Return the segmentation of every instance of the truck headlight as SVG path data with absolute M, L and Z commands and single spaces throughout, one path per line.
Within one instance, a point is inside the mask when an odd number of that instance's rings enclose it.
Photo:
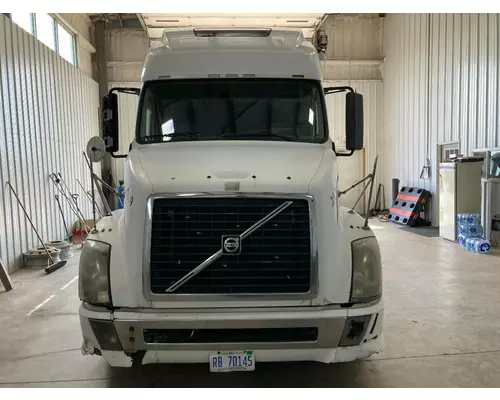
M 79 266 L 79 294 L 80 300 L 88 303 L 102 305 L 111 305 L 111 301 L 109 279 L 109 271 L 111 247 L 108 243 L 87 239 L 84 244 L 81 254 Z
M 351 303 L 362 303 L 376 300 L 381 297 L 382 291 L 382 278 L 381 255 L 378 243 L 375 237 L 368 237 L 353 241 L 351 244 L 352 250 L 352 274 Z

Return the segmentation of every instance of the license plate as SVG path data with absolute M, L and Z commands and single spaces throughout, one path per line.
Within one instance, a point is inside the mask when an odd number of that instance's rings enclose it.
M 231 352 L 224 352 L 210 353 L 209 359 L 211 372 L 221 372 L 244 371 L 255 371 L 255 354 L 251 351 L 233 351 Z

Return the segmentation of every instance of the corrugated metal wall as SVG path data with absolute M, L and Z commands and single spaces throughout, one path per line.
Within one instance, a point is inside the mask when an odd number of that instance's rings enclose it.
M 500 101 L 499 96 L 500 70 L 500 14 L 407 14 L 403 15 L 389 15 L 385 24 L 384 35 L 384 48 L 386 59 L 384 66 L 384 75 L 386 99 L 386 128 L 381 143 L 384 150 L 383 180 L 389 189 L 392 177 L 400 179 L 402 184 L 424 187 L 436 192 L 437 143 L 460 140 L 462 153 L 468 155 L 472 149 L 479 147 L 492 147 L 500 145 Z M 431 180 L 421 180 L 419 176 L 426 157 L 430 158 L 432 169 Z M 438 208 L 436 203 L 433 208 L 433 222 L 437 224 Z
M 37 240 L 6 184 L 9 180 L 15 188 L 45 240 L 63 239 L 65 235 L 63 224 L 55 200 L 56 189 L 48 177 L 50 173 L 61 172 L 71 191 L 80 195 L 79 203 L 87 216 L 91 216 L 90 204 L 75 181 L 79 178 L 86 188 L 90 188 L 90 177 L 84 163 L 83 154 L 88 138 L 98 134 L 98 84 L 60 57 L 32 36 L 0 14 L 0 103 L 2 107 L 0 115 L 0 256 L 11 270 L 21 267 L 21 253 L 37 245 Z M 64 206 L 66 220 L 71 222 L 75 220 L 68 207 Z
M 402 184 L 429 187 L 429 183 L 419 181 L 420 170 L 425 160 L 428 146 L 427 141 L 428 130 L 427 123 L 428 103 L 428 16 L 421 14 L 411 15 L 392 15 L 388 16 L 384 26 L 384 47 L 386 59 L 383 68 L 385 92 L 385 119 L 386 127 L 379 141 L 381 145 L 381 175 L 386 191 L 387 201 L 390 201 L 391 178 L 399 178 Z

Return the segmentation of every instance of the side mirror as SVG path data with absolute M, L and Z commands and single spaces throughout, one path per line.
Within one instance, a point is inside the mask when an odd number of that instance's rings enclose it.
M 362 150 L 363 146 L 363 119 L 364 121 L 363 112 L 363 97 L 361 94 L 353 92 L 348 92 L 346 96 L 346 149 L 350 151 Z
M 119 151 L 118 108 L 118 97 L 115 93 L 111 93 L 103 97 L 102 104 L 102 116 L 103 138 L 106 145 L 106 151 L 112 153 Z

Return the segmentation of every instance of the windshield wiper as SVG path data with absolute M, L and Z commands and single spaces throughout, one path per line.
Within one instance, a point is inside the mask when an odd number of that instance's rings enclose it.
M 233 134 L 235 133 L 228 133 L 222 134 L 219 136 L 224 137 L 232 137 L 234 140 L 238 140 L 239 138 L 246 137 L 271 137 L 276 138 L 287 141 L 293 141 L 294 139 L 289 137 L 278 134 L 263 130 L 264 131 L 250 131 L 239 133 Z
M 144 137 L 143 140 L 146 142 L 154 141 L 160 139 L 160 141 L 167 137 L 175 137 L 178 135 L 190 138 L 190 140 L 197 140 L 197 136 L 201 134 L 203 132 L 187 131 L 185 132 L 177 132 L 165 134 L 152 135 Z

